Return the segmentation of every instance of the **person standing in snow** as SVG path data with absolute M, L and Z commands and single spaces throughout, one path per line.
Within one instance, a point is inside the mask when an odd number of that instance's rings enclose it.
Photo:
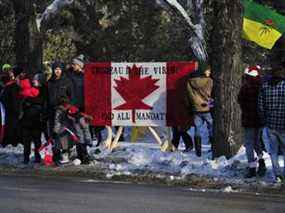
M 246 149 L 246 154 L 248 162 L 248 171 L 245 177 L 247 178 L 251 178 L 256 176 L 257 163 L 254 152 L 256 152 L 258 159 L 258 167 L 257 174 L 260 176 L 264 176 L 266 171 L 265 160 L 264 162 L 261 140 L 261 128 L 262 126 L 258 114 L 257 102 L 258 100 L 258 95 L 261 84 L 260 71 L 260 66 L 251 66 L 246 68 L 244 72 L 243 78 L 243 82 L 238 95 L 238 102 L 240 106 L 241 110 L 242 125 L 244 129 L 244 145 Z
M 64 64 L 61 62 L 57 61 L 52 64 L 52 76 L 48 82 L 48 100 L 49 120 L 49 127 L 50 133 L 51 135 L 53 130 L 54 124 L 55 110 L 58 105 L 59 105 L 59 101 L 60 97 L 65 96 L 69 97 L 70 98 L 74 95 L 73 92 L 73 87 L 72 83 L 64 71 Z
M 16 146 L 21 140 L 20 134 L 19 127 L 20 108 L 20 102 L 18 99 L 18 95 L 20 91 L 20 87 L 15 80 L 11 76 L 8 72 L 5 72 L 1 74 L 1 82 L 2 80 L 4 86 L 1 93 L 0 98 L 0 100 L 3 105 L 5 109 L 5 130 L 4 137 L 2 142 L 2 146 L 4 147 L 9 144 L 13 144 L 11 145 Z M 16 73 L 16 69 L 12 69 L 14 73 L 13 76 L 18 74 L 18 70 Z
M 42 74 L 38 73 L 33 76 L 32 83 L 29 78 L 24 78 L 20 83 L 22 91 L 20 93 L 23 100 L 23 104 L 22 108 L 23 112 L 23 115 L 20 121 L 22 132 L 23 141 L 24 147 L 24 164 L 28 164 L 30 160 L 31 148 L 31 143 L 34 142 L 35 146 L 35 160 L 34 158 L 35 163 L 41 163 L 41 158 L 39 152 L 41 145 L 41 134 L 45 126 L 43 118 L 43 115 L 45 107 L 47 95 L 42 81 L 40 81 L 39 75 Z
M 285 94 L 285 61 L 276 66 L 272 70 L 272 78 L 268 81 L 263 84 L 259 93 L 258 100 L 258 106 L 260 119 L 262 124 L 268 131 L 270 141 L 269 148 L 269 152 L 271 160 L 276 181 L 284 181 L 285 172 L 285 168 L 281 172 L 278 156 L 278 150 L 279 144 L 282 151 L 284 160 L 285 160 Z
M 73 86 L 74 94 L 72 98 L 71 96 L 71 103 L 76 106 L 79 110 L 79 111 L 84 113 L 85 112 L 85 108 L 84 89 L 84 55 L 80 55 L 72 59 L 72 62 L 69 70 L 68 71 L 68 75 L 71 80 Z M 95 126 L 90 125 L 89 128 L 90 133 L 93 139 L 95 133 Z M 98 132 L 96 134 L 100 134 L 102 133 Z
M 48 128 L 49 136 L 54 138 L 55 144 L 55 145 L 60 143 L 58 142 L 57 141 L 57 136 L 54 132 L 54 128 L 55 118 L 56 109 L 60 103 L 60 97 L 65 96 L 70 98 L 73 97 L 73 88 L 72 83 L 64 71 L 64 64 L 61 62 L 57 61 L 52 64 L 52 76 L 48 82 Z M 53 154 L 54 162 L 59 162 L 61 158 L 61 154 L 58 147 L 54 146 L 53 149 L 54 153 Z
M 213 147 L 213 121 L 210 110 L 211 109 L 211 105 L 213 101 L 211 97 L 212 90 L 213 86 L 213 81 L 211 77 L 210 78 L 211 72 L 211 68 L 207 65 L 201 64 L 199 70 L 194 73 L 189 79 L 187 83 L 187 97 L 190 103 L 190 107 L 194 114 L 195 135 L 194 140 L 196 154 L 199 158 L 201 155 L 201 138 L 204 122 L 206 122 L 209 137 L 209 141 Z
M 71 66 L 68 73 L 70 79 L 71 79 L 73 87 L 74 92 L 74 96 L 71 99 L 71 103 L 77 107 L 79 108 L 80 112 L 84 112 L 85 111 L 84 104 L 85 106 L 84 93 L 84 57 L 83 55 L 79 55 L 72 60 Z M 96 127 L 90 124 L 89 129 L 90 133 L 93 139 L 97 138 L 97 146 L 99 146 L 102 140 L 102 138 L 101 131 L 105 128 L 101 126 Z

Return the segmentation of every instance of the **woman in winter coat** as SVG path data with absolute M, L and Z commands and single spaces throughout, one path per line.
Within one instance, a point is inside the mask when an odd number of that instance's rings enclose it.
M 22 134 L 24 146 L 24 164 L 28 164 L 30 160 L 31 148 L 31 143 L 34 142 L 35 146 L 35 163 L 40 163 L 41 159 L 39 152 L 41 145 L 41 134 L 45 125 L 43 118 L 46 102 L 46 90 L 42 84 L 37 77 L 40 74 L 36 74 L 33 78 L 32 82 L 27 78 L 22 79 L 20 82 L 21 89 L 20 94 L 23 100 L 22 104 L 23 115 L 20 121 L 22 130 Z
M 49 131 L 50 137 L 53 133 L 54 125 L 55 112 L 56 108 L 59 104 L 59 102 L 60 98 L 65 96 L 70 98 L 73 97 L 73 88 L 72 83 L 69 78 L 67 78 L 64 72 L 64 64 L 60 62 L 56 62 L 52 64 L 52 76 L 50 80 L 48 82 L 48 104 L 49 116 L 48 121 Z
M 260 176 L 264 176 L 266 170 L 265 163 L 263 157 L 262 147 L 260 137 L 261 129 L 262 125 L 260 119 L 258 115 L 258 96 L 261 85 L 261 79 L 259 73 L 260 69 L 259 65 L 246 68 L 243 78 L 243 83 L 239 92 L 238 97 L 238 102 L 240 106 L 242 114 L 241 113 L 242 119 L 242 125 L 244 128 L 244 143 L 246 150 L 247 159 L 249 168 L 247 174 L 244 176 L 247 178 L 251 178 L 256 176 L 256 172 L 257 162 L 255 158 L 255 151 L 257 155 L 259 167 L 257 171 Z

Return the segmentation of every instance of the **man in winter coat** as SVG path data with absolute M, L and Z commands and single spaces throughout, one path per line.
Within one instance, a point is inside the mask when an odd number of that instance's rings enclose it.
M 85 111 L 84 104 L 85 106 L 84 93 L 84 57 L 83 55 L 79 55 L 79 56 L 73 59 L 72 62 L 71 67 L 68 73 L 68 75 L 71 80 L 73 87 L 74 94 L 72 98 L 71 99 L 71 103 L 77 107 L 79 108 L 80 112 L 84 112 Z M 92 138 L 96 137 L 98 142 L 97 145 L 101 144 L 102 138 L 101 131 L 105 128 L 101 126 L 97 127 L 90 125 L 89 127 Z
M 195 134 L 194 141 L 195 145 L 196 155 L 200 157 L 201 155 L 201 140 L 202 130 L 204 122 L 206 122 L 209 136 L 209 140 L 212 145 L 213 141 L 213 120 L 210 112 L 210 108 L 212 101 L 211 95 L 213 86 L 213 81 L 210 76 L 211 74 L 211 70 L 210 66 L 201 66 L 201 67 L 194 76 L 189 78 L 187 85 L 187 93 L 190 104 L 189 108 L 190 107 L 194 114 Z
M 242 125 L 244 128 L 244 143 L 246 150 L 246 154 L 249 168 L 247 174 L 244 176 L 247 178 L 251 178 L 256 176 L 256 170 L 257 164 L 254 151 L 256 152 L 258 159 L 258 163 L 259 167 L 257 172 L 259 176 L 264 176 L 266 171 L 265 163 L 263 158 L 263 154 L 260 135 L 261 133 L 261 124 L 258 113 L 257 102 L 258 98 L 259 90 L 261 86 L 261 80 L 259 72 L 260 70 L 260 66 L 251 66 L 245 69 L 243 79 L 243 83 L 238 95 L 238 102 L 240 106 L 242 114 Z
M 72 83 L 74 93 L 72 97 L 71 98 L 71 103 L 76 106 L 78 107 L 81 112 L 84 112 L 84 68 L 83 70 L 84 65 L 83 56 L 81 55 L 72 60 L 72 63 L 71 68 L 68 73 L 70 79 Z
M 270 141 L 269 148 L 269 152 L 271 159 L 274 173 L 276 180 L 284 180 L 285 172 L 285 168 L 281 171 L 278 159 L 278 150 L 279 144 L 283 154 L 283 158 L 285 159 L 285 62 L 284 62 L 278 66 L 274 67 L 272 71 L 272 76 L 271 80 L 264 83 L 261 88 L 258 99 L 258 105 L 259 113 L 262 125 L 268 128 L 268 130 Z

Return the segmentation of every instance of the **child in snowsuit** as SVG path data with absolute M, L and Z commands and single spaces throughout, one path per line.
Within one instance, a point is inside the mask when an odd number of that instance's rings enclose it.
M 89 125 L 87 121 L 90 117 L 80 112 L 76 106 L 69 104 L 70 100 L 66 97 L 61 97 L 60 104 L 56 109 L 55 116 L 55 122 L 54 131 L 56 135 L 55 149 L 62 149 L 62 159 L 61 163 L 65 163 L 69 161 L 69 142 L 71 138 L 75 143 L 78 157 L 83 164 L 88 164 L 90 160 L 87 150 L 87 146 L 92 144 L 91 136 L 89 130 Z M 60 157 L 55 155 L 55 160 L 58 161 Z M 60 153 L 57 150 L 56 153 Z

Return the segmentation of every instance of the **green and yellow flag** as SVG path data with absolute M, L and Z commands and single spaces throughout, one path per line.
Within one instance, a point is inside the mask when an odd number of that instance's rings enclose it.
M 241 0 L 244 7 L 243 30 L 243 37 L 248 40 L 252 41 L 265 48 L 270 49 L 274 46 L 275 42 L 280 38 L 285 31 L 285 17 L 266 7 L 249 0 Z

